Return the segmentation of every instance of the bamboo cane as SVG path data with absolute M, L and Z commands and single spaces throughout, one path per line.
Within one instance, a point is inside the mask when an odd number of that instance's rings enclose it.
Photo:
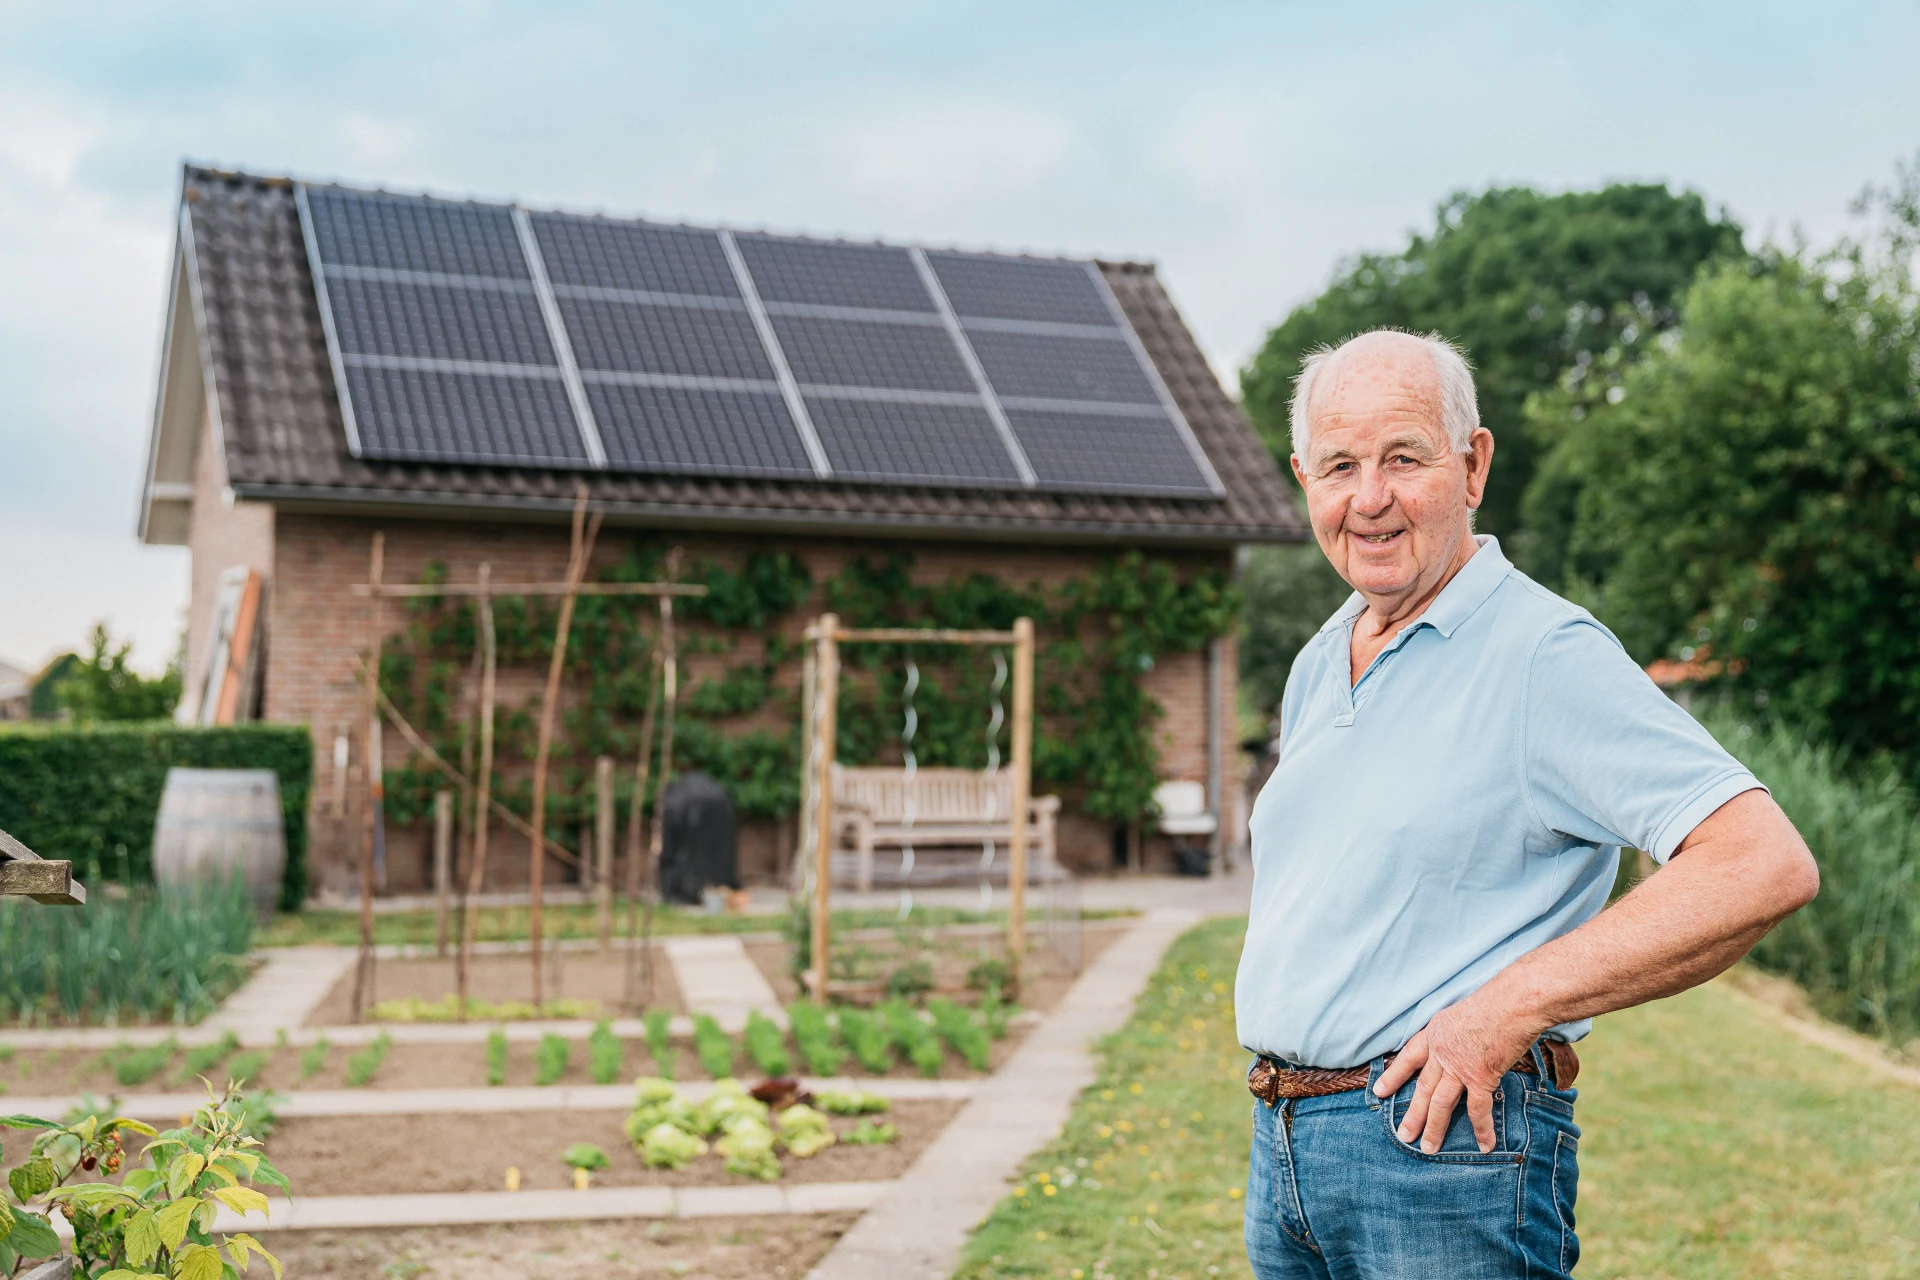
M 365 842 L 360 873 L 360 941 L 351 1006 L 352 1021 L 361 1021 L 372 990 L 375 960 L 373 902 L 374 884 L 374 859 L 381 762 L 377 753 L 379 713 L 376 698 L 378 681 L 368 680 L 364 708 L 368 739 L 367 764 L 367 801 L 364 825 Z M 382 598 L 377 593 L 372 597 L 369 629 L 369 670 L 377 674 L 381 659 Z M 382 582 L 384 567 L 384 532 L 375 532 L 372 537 L 370 582 L 377 587 Z
M 479 644 L 481 668 L 479 717 L 480 721 L 480 753 L 472 825 L 472 845 L 463 908 L 462 935 L 458 958 L 457 986 L 460 1019 L 465 1022 L 470 985 L 471 957 L 479 916 L 472 903 L 483 887 L 491 812 L 491 777 L 493 768 L 496 664 L 496 641 L 491 597 L 488 592 L 491 565 L 483 562 L 479 571 Z
M 640 739 L 627 837 L 628 954 L 626 958 L 624 980 L 624 1002 L 629 1009 L 640 1011 L 651 997 L 651 983 L 643 998 L 639 989 L 640 965 L 639 940 L 644 848 L 643 840 L 645 803 L 652 763 L 653 743 L 659 704 L 662 663 L 661 645 L 656 643 L 650 656 L 648 694 L 641 722 Z
M 654 817 L 650 831 L 648 864 L 643 870 L 643 919 L 640 943 L 643 983 L 649 1002 L 654 989 L 653 960 L 651 943 L 655 904 L 658 894 L 658 869 L 663 845 L 665 796 L 672 779 L 673 754 L 677 693 L 677 656 L 673 606 L 673 596 L 660 596 L 662 676 L 661 760 Z M 668 582 L 676 581 L 681 557 L 680 547 L 674 547 L 667 553 Z

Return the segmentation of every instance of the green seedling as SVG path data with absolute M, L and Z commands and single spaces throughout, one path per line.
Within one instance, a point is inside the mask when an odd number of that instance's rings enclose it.
M 887 1032 L 873 1013 L 844 1007 L 837 1015 L 840 1034 L 864 1070 L 871 1074 L 882 1074 L 891 1068 L 893 1060 L 892 1046 Z
M 986 1071 L 990 1069 L 991 1040 L 987 1031 L 970 1011 L 950 1001 L 936 998 L 928 1002 L 928 1010 L 933 1019 L 935 1029 L 939 1036 L 976 1071 Z
M 671 1014 L 666 1010 L 649 1010 L 644 1014 L 645 1036 L 649 1051 L 660 1077 L 669 1080 L 674 1078 L 676 1056 L 670 1034 Z
M 558 1035 L 549 1033 L 542 1036 L 536 1049 L 536 1072 L 535 1081 L 537 1085 L 546 1086 L 556 1083 L 566 1072 L 570 1050 L 569 1041 Z
M 159 1044 L 136 1049 L 128 1049 L 119 1055 L 113 1066 L 115 1078 L 121 1085 L 131 1087 L 141 1085 L 157 1076 L 166 1066 L 177 1050 L 177 1042 L 170 1037 Z
M 937 1033 L 904 1001 L 885 1001 L 878 1009 L 894 1047 L 925 1076 L 936 1076 L 944 1061 L 944 1054 Z
M 817 1077 L 831 1077 L 839 1073 L 848 1056 L 848 1050 L 839 1043 L 837 1034 L 825 1010 L 809 1002 L 801 1001 L 789 1006 L 789 1018 L 797 1047 L 809 1073 Z
M 595 1083 L 605 1085 L 615 1083 L 624 1073 L 624 1054 L 622 1041 L 613 1033 L 610 1022 L 603 1021 L 596 1024 L 588 1039 L 590 1073 Z
M 507 1037 L 503 1029 L 497 1028 L 489 1033 L 486 1044 L 486 1077 L 488 1086 L 503 1086 L 506 1076 L 509 1050 Z
M 251 1050 L 234 1055 L 226 1064 L 225 1073 L 229 1080 L 242 1084 L 254 1081 L 271 1059 L 271 1052 L 267 1050 Z
M 785 1076 L 792 1063 L 786 1047 L 784 1034 L 776 1023 L 756 1010 L 749 1013 L 743 1036 L 749 1058 L 764 1075 L 771 1077 Z
M 183 1081 L 204 1077 L 210 1078 L 224 1061 L 239 1049 L 239 1041 L 233 1032 L 227 1031 L 215 1042 L 193 1047 L 187 1050 L 177 1078 Z
M 299 1079 L 303 1082 L 315 1075 L 324 1067 L 326 1059 L 331 1048 L 331 1042 L 323 1036 L 312 1045 L 302 1051 L 299 1061 Z
M 694 1022 L 694 1035 L 695 1049 L 703 1068 L 716 1080 L 732 1077 L 735 1052 L 734 1042 L 709 1014 L 696 1015 Z
M 346 1080 L 349 1087 L 364 1087 L 369 1084 L 384 1061 L 391 1046 L 390 1036 L 383 1029 L 374 1041 L 352 1054 L 347 1061 Z

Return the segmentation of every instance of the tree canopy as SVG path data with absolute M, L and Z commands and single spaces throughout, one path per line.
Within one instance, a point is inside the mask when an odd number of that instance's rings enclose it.
M 78 658 L 61 676 L 55 689 L 58 702 L 80 723 L 163 719 L 171 715 L 182 694 L 182 669 L 177 662 L 159 677 L 145 678 L 128 665 L 132 642 L 114 643 L 103 623 L 95 625 L 89 639 L 89 653 Z
M 1609 350 L 1528 409 L 1536 437 L 1550 443 L 1533 500 L 1569 511 L 1560 544 L 1570 592 L 1592 608 L 1643 662 L 1663 655 L 1709 661 L 1719 684 L 1803 729 L 1823 730 L 1843 744 L 1915 755 L 1920 745 L 1920 423 L 1920 298 L 1908 258 L 1912 243 L 1897 199 L 1884 199 L 1894 223 L 1875 250 L 1850 243 L 1820 258 L 1778 250 L 1750 263 L 1722 265 L 1706 273 L 1683 298 L 1681 326 L 1636 360 Z M 1920 187 L 1920 172 L 1902 172 L 1906 188 Z
M 1740 227 L 1693 192 L 1676 194 L 1660 184 L 1616 184 L 1597 191 L 1547 195 L 1522 186 L 1456 194 L 1439 206 L 1433 231 L 1418 234 L 1398 253 L 1364 254 L 1344 265 L 1321 296 L 1297 308 L 1273 331 L 1241 376 L 1243 404 L 1277 458 L 1289 455 L 1287 409 L 1293 382 L 1306 351 L 1380 325 L 1439 332 L 1464 344 L 1475 366 L 1483 422 L 1496 436 L 1498 451 L 1478 527 L 1506 537 L 1520 528 L 1522 496 L 1534 474 L 1536 447 L 1521 428 L 1528 395 L 1554 386 L 1576 363 L 1618 346 L 1629 329 L 1635 338 L 1674 325 L 1680 298 L 1704 262 L 1744 257 Z

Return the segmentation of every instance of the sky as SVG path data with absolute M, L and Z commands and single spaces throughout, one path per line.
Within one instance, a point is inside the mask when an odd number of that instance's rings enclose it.
M 1397 248 L 1451 191 L 1520 182 L 1555 191 L 1642 179 L 1698 190 L 1762 239 L 1841 234 L 1852 195 L 1920 146 L 1920 8 L 1909 4 L 1513 4 L 1079 3 L 565 3 L 198 3 L 0 0 L 0 658 L 29 666 L 81 643 L 95 621 L 134 643 L 135 665 L 158 671 L 176 651 L 188 588 L 185 549 L 140 547 L 134 532 L 154 392 L 181 161 L 574 209 L 782 230 L 1153 261 L 1228 385 L 1268 329 L 1359 250 Z

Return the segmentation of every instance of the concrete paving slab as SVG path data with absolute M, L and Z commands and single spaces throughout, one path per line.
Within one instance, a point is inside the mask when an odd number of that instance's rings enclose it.
M 728 935 L 693 935 L 668 938 L 660 944 L 667 955 L 684 1002 L 691 1012 L 711 1015 L 726 1030 L 737 1031 L 745 1025 L 749 1012 L 757 1011 L 785 1026 L 786 1017 L 778 998 L 737 937 Z
M 896 1182 L 814 1268 L 808 1280 L 943 1280 L 953 1272 L 966 1238 L 1005 1192 L 1008 1181 L 1028 1156 L 1058 1133 L 1077 1095 L 1095 1079 L 1094 1042 L 1120 1027 L 1171 942 L 1203 916 L 1199 910 L 1153 909 L 1121 939 L 1108 948 L 1069 991 L 1059 1008 L 1036 1028 L 1017 1052 L 989 1079 L 908 1172 Z
M 261 962 L 250 979 L 226 1000 L 221 1008 L 201 1025 L 203 1029 L 216 1033 L 226 1030 L 254 1037 L 272 1037 L 277 1029 L 297 1027 L 305 1023 L 340 978 L 352 968 L 355 958 L 353 949 L 329 946 L 260 949 L 254 954 Z
M 776 1185 L 696 1187 L 676 1189 L 678 1217 L 751 1216 L 782 1214 L 788 1211 L 784 1189 Z

